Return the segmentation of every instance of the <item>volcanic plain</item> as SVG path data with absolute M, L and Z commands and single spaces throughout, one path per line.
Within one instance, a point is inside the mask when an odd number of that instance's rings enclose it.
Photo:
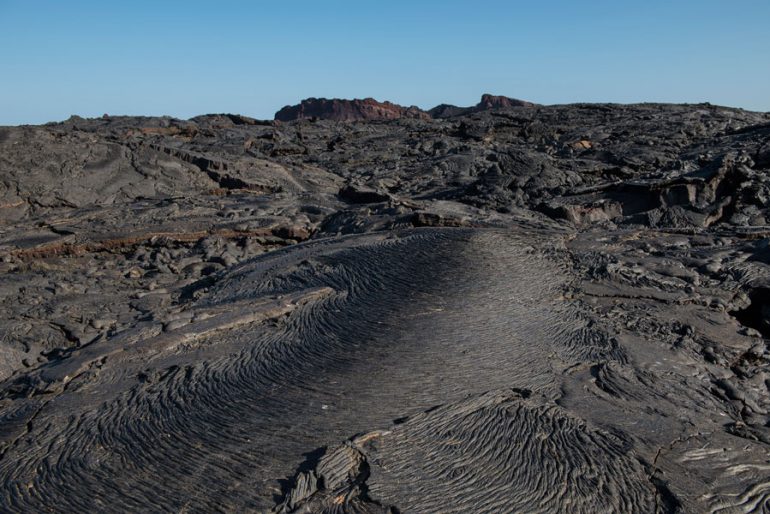
M 770 114 L 704 104 L 579 104 L 547 106 L 486 94 L 475 107 L 439 106 L 428 111 L 374 100 L 308 99 L 280 110 L 273 121 L 222 113 L 191 118 L 105 116 L 36 126 L 0 127 L 0 510 L 7 512 L 421 512 L 769 512 L 770 497 Z

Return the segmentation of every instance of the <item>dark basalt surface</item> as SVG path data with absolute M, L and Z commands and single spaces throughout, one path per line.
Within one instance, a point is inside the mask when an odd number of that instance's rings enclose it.
M 236 115 L 206 115 L 191 119 L 112 117 L 0 129 L 0 507 L 3 512 L 767 512 L 770 508 L 770 211 L 770 115 L 707 105 L 537 105 L 489 96 L 474 108 L 440 106 L 424 116 L 342 122 L 320 119 L 274 123 Z

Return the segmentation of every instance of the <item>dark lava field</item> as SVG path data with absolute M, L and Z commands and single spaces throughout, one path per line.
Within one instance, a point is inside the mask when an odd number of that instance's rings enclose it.
M 0 512 L 326 512 L 330 513 L 673 512 L 745 513 L 770 511 L 770 114 L 708 105 L 590 104 L 544 106 L 487 95 L 474 107 L 441 106 L 428 111 L 376 102 L 310 99 L 267 122 L 236 115 L 206 115 L 188 119 L 113 116 L 0 129 Z

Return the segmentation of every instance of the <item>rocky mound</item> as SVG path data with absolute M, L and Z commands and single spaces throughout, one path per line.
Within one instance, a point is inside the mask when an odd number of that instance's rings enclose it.
M 479 103 L 474 107 L 477 111 L 500 108 L 523 107 L 534 107 L 533 103 L 504 96 L 499 96 L 488 94 L 483 94 Z
M 341 99 L 309 98 L 294 106 L 286 106 L 275 114 L 275 120 L 282 121 L 290 121 L 304 119 L 320 119 L 336 121 L 355 121 L 388 120 L 403 118 L 426 119 L 431 118 L 428 114 L 416 107 L 404 107 L 387 101 L 380 102 L 372 98 L 348 100 Z
M 427 111 L 432 118 L 445 118 L 495 109 L 506 109 L 516 107 L 535 107 L 534 103 L 508 97 L 488 94 L 483 94 L 479 103 L 474 106 L 466 107 L 460 107 L 448 104 L 442 104 Z

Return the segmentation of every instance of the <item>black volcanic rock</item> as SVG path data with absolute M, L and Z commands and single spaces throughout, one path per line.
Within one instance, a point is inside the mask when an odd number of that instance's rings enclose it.
M 429 115 L 415 106 L 405 107 L 388 102 L 379 102 L 371 98 L 349 100 L 337 99 L 309 98 L 296 105 L 284 107 L 275 114 L 275 119 L 279 121 L 290 121 L 302 119 L 319 119 L 339 121 L 389 120 L 403 118 L 428 119 Z
M 259 120 L 246 116 L 235 114 L 209 114 L 205 115 L 197 116 L 190 120 L 201 125 L 214 126 L 218 128 L 245 125 L 271 125 L 270 121 Z
M 390 198 L 389 195 L 380 192 L 373 188 L 357 185 L 348 185 L 339 190 L 338 196 L 342 199 L 351 203 L 376 203 L 386 201 Z
M 533 103 L 503 96 L 499 96 L 488 94 L 483 94 L 480 101 L 475 107 L 476 111 L 479 111 L 493 109 L 517 107 L 535 107 Z
M 469 112 L 471 108 L 465 107 L 460 107 L 448 104 L 441 104 L 427 111 L 432 118 L 446 118 L 459 115 L 465 113 Z
M 770 115 L 709 105 L 538 105 L 485 95 L 474 108 L 441 106 L 428 115 L 382 102 L 313 100 L 287 110 L 286 119 L 328 117 L 320 123 L 285 123 L 211 114 L 190 119 L 115 116 L 0 129 L 0 509 L 5 512 L 503 512 L 762 512 L 770 510 L 770 150 Z
M 535 107 L 536 104 L 529 102 L 503 96 L 499 96 L 488 94 L 483 94 L 479 103 L 474 106 L 468 107 L 459 107 L 447 104 L 441 104 L 427 111 L 433 118 L 446 118 L 494 109 L 505 109 L 515 107 Z

